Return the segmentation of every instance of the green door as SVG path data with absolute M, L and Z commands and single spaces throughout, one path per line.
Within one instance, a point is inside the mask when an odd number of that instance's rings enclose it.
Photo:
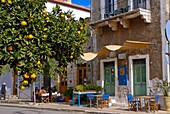
M 104 85 L 105 93 L 107 93 L 113 96 L 115 96 L 115 73 L 114 62 L 105 62 L 104 65 Z
M 134 96 L 142 95 L 146 95 L 146 60 L 144 59 L 136 59 L 138 60 L 133 60 L 133 77 L 134 87 L 133 85 L 134 89 Z

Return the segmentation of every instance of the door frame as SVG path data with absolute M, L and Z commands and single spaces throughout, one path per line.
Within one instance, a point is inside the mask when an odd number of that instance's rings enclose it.
M 110 59 L 104 59 L 100 60 L 100 82 L 103 89 L 104 85 L 104 63 L 107 62 L 114 62 L 114 63 L 115 67 L 114 65 L 115 69 L 115 96 L 117 96 L 118 80 L 118 71 L 117 62 L 117 58 L 112 58 Z
M 83 78 L 82 82 L 83 84 L 82 85 L 86 84 L 85 83 L 84 79 L 86 79 L 86 74 L 87 76 L 86 71 L 87 71 L 85 66 L 79 66 L 81 67 L 77 67 L 77 85 L 79 85 L 79 68 L 81 70 L 85 70 L 85 72 L 83 72 L 83 77 L 81 78 Z
M 149 59 L 149 55 L 148 54 L 144 55 L 138 55 L 140 54 L 137 55 L 129 56 L 129 84 L 130 88 L 129 86 L 130 91 L 132 94 L 133 95 L 134 94 L 133 81 L 133 60 L 136 59 L 145 59 L 146 61 L 146 93 L 148 96 L 149 92 L 149 88 L 148 88 L 150 84 L 150 75 L 148 74 L 150 74 Z

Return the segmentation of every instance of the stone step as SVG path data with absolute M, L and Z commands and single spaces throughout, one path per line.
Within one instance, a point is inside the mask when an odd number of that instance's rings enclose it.
M 14 99 L 18 99 L 18 96 L 16 95 L 9 95 L 5 97 L 7 98 L 5 99 L 12 99 L 10 100 Z

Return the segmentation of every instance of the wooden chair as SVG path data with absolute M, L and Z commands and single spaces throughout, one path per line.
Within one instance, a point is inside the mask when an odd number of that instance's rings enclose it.
M 128 102 L 128 108 L 129 110 L 133 109 L 131 110 L 136 110 L 137 106 L 136 108 L 138 102 L 138 107 L 140 107 L 140 101 L 136 101 L 133 96 L 132 94 L 127 94 Z
M 92 105 L 92 103 L 95 99 L 94 94 L 89 93 L 88 95 L 87 93 L 87 97 L 90 102 L 90 108 Z
M 103 94 L 100 100 L 99 99 L 99 104 L 101 104 L 101 109 L 105 107 L 106 105 L 108 109 L 109 107 L 109 94 Z
M 152 112 L 158 111 L 159 107 L 158 101 L 159 97 L 159 95 L 155 95 L 155 98 L 150 100 L 150 111 L 154 111 Z M 146 110 L 148 110 L 148 102 L 146 102 Z

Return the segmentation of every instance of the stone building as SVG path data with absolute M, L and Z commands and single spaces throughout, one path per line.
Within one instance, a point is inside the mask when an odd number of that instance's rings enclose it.
M 89 62 L 93 62 L 93 76 L 92 74 L 93 83 L 97 82 L 103 86 L 107 93 L 108 93 L 116 99 L 121 102 L 121 100 L 125 99 L 126 93 L 129 92 L 135 95 L 144 95 L 155 94 L 159 93 L 158 89 L 156 86 L 157 81 L 165 79 L 169 81 L 169 66 L 166 61 L 165 54 L 165 47 L 167 43 L 166 39 L 165 32 L 166 23 L 169 18 L 169 0 L 111 0 L 91 0 L 91 20 L 90 25 L 93 32 L 92 36 L 93 40 L 93 48 L 94 54 L 99 53 L 91 58 Z M 109 46 L 110 45 L 118 45 L 123 47 L 114 50 L 116 51 L 108 51 L 105 46 Z M 149 45 L 144 48 L 142 47 L 145 43 Z M 85 55 L 84 58 L 87 61 L 88 55 L 86 59 Z M 103 52 L 101 51 L 106 50 Z M 153 92 L 150 91 L 153 90 Z

